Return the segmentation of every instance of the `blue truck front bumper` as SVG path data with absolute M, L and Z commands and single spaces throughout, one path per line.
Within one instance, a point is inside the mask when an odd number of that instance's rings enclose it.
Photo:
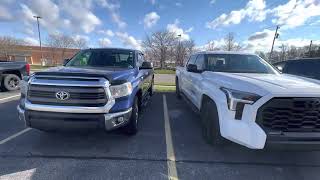
M 24 108 L 19 105 L 17 108 L 19 115 L 19 119 L 25 122 L 26 126 L 37 129 L 44 130 L 71 130 L 76 129 L 74 130 L 81 129 L 104 129 L 108 131 L 121 127 L 127 124 L 130 120 L 132 108 L 130 108 L 124 111 L 113 113 L 76 113 L 56 112 L 52 112 L 29 110 Z

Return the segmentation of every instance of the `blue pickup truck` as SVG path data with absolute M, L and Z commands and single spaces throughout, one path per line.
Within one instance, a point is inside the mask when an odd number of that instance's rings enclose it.
M 64 65 L 60 67 L 51 68 L 41 72 L 37 72 L 29 77 L 24 78 L 21 84 L 21 98 L 18 106 L 19 118 L 25 122 L 26 126 L 45 131 L 56 131 L 74 129 L 101 129 L 110 130 L 123 127 L 125 133 L 132 135 L 137 134 L 141 108 L 146 107 L 147 102 L 153 94 L 154 76 L 152 63 L 145 61 L 143 53 L 137 50 L 113 48 L 104 48 L 102 49 L 88 49 L 78 52 L 73 58 L 65 60 Z

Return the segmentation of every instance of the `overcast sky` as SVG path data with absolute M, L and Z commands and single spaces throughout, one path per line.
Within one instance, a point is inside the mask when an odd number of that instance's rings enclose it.
M 40 20 L 43 40 L 51 33 L 62 33 L 73 37 L 86 39 L 91 47 L 100 47 L 100 46 L 141 48 L 141 42 L 147 34 L 159 30 L 168 30 L 182 35 L 182 40 L 193 39 L 198 47 L 203 47 L 210 41 L 214 41 L 217 46 L 222 43 L 223 38 L 227 32 L 234 32 L 237 40 L 249 51 L 261 50 L 269 52 L 276 25 L 280 25 L 280 37 L 276 43 L 276 47 L 282 44 L 301 46 L 309 44 L 310 40 L 320 44 L 320 0 L 228 0 L 122 0 L 118 1 L 108 0 L 0 0 L 0 35 L 7 35 L 24 39 L 32 44 L 38 45 L 37 29 L 36 22 L 32 15 L 38 15 L 44 18 Z

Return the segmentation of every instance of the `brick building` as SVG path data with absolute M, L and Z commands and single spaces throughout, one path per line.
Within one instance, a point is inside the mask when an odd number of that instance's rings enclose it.
M 17 46 L 13 48 L 12 48 L 6 52 L 0 55 L 0 59 L 2 59 L 12 61 L 25 61 L 31 64 L 38 65 L 57 65 L 62 64 L 64 59 L 69 58 L 70 58 L 76 53 L 80 50 L 78 49 L 70 49 L 60 48 L 42 47 L 43 60 L 42 58 L 41 60 L 41 54 L 40 47 L 38 46 Z

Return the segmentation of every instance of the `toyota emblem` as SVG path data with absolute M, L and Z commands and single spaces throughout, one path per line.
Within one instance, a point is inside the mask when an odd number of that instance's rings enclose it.
M 69 99 L 70 95 L 68 92 L 62 91 L 60 91 L 56 93 L 56 98 L 60 100 L 65 100 Z

